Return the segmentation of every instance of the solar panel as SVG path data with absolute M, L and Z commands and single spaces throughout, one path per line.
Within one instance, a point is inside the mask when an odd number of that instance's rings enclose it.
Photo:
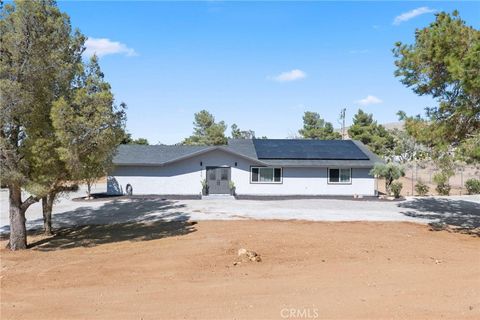
M 255 139 L 253 142 L 259 159 L 299 159 L 332 160 L 369 160 L 369 158 L 353 141 L 347 140 L 304 140 L 282 139 Z

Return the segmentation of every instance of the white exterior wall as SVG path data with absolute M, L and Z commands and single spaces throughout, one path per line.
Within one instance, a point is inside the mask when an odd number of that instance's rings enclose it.
M 201 180 L 205 179 L 206 167 L 211 166 L 226 166 L 231 167 L 231 179 L 235 184 L 237 194 L 242 195 L 351 195 L 356 194 L 368 196 L 375 196 L 375 179 L 369 175 L 370 168 L 352 168 L 352 184 L 327 184 L 327 168 L 315 167 L 283 167 L 283 182 L 279 184 L 274 183 L 266 184 L 250 183 L 250 167 L 258 165 L 245 159 L 223 151 L 217 150 L 164 166 L 122 166 L 116 167 L 109 178 L 108 185 L 108 194 L 124 193 L 127 184 L 132 185 L 134 194 L 192 195 L 197 195 L 201 193 Z
M 371 169 L 359 168 L 352 168 L 352 178 L 350 184 L 328 184 L 327 173 L 328 168 L 314 167 L 285 167 L 283 170 L 283 182 L 279 184 L 274 183 L 266 184 L 250 183 L 250 171 L 240 171 L 235 181 L 232 173 L 232 179 L 237 186 L 236 190 L 238 194 L 255 195 L 350 195 L 356 194 L 368 196 L 375 196 L 375 179 L 368 174 Z

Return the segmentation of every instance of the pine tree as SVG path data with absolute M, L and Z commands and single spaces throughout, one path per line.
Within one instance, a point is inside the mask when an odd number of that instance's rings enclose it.
M 1 8 L 0 31 L 0 170 L 2 184 L 9 186 L 10 234 L 9 246 L 11 250 L 25 249 L 27 245 L 25 219 L 25 212 L 29 206 L 48 194 L 52 185 L 62 170 L 63 165 L 54 151 L 58 142 L 55 136 L 50 118 L 50 113 L 53 101 L 65 93 L 74 72 L 74 65 L 80 56 L 84 39 L 78 32 L 73 35 L 68 16 L 60 12 L 54 1 L 35 1 L 16 1 L 12 4 L 6 4 Z M 27 199 L 22 200 L 22 189 L 28 191 L 30 195 Z
M 125 107 L 123 103 L 117 107 L 114 103 L 113 95 L 109 84 L 105 81 L 96 56 L 93 56 L 79 80 L 79 85 L 69 98 L 62 98 L 55 102 L 51 114 L 56 135 L 61 144 L 57 149 L 62 159 L 66 164 L 69 171 L 74 179 L 87 183 L 87 198 L 91 198 L 91 186 L 99 178 L 105 175 L 111 166 L 114 152 L 124 137 Z
M 227 126 L 223 121 L 216 123 L 213 115 L 206 110 L 202 110 L 195 114 L 194 129 L 193 135 L 185 139 L 181 144 L 190 145 L 224 145 L 227 143 L 227 139 L 225 133 Z
M 303 138 L 308 139 L 334 140 L 341 139 L 341 133 L 335 132 L 332 123 L 328 122 L 321 118 L 319 114 L 315 112 L 305 111 L 303 118 L 303 128 L 299 130 L 299 133 Z
M 232 139 L 255 139 L 255 132 L 252 130 L 242 130 L 235 124 L 234 123 L 231 127 L 231 135 Z
M 427 108 L 425 118 L 403 115 L 406 125 L 406 130 L 418 141 L 434 149 L 435 153 L 440 156 L 453 152 L 458 145 L 457 154 L 463 160 L 469 162 L 480 162 L 480 94 L 480 31 L 466 24 L 460 17 L 457 10 L 451 14 L 443 12 L 436 15 L 436 20 L 427 27 L 415 31 L 415 40 L 413 44 L 396 43 L 394 51 L 396 69 L 395 74 L 405 86 L 409 87 L 417 94 L 422 96 L 427 95 L 435 99 L 438 103 L 437 107 Z
M 373 115 L 364 112 L 360 108 L 354 116 L 353 123 L 348 130 L 348 133 L 351 139 L 360 141 L 369 147 L 372 152 L 384 157 L 389 157 L 392 155 L 394 147 L 394 140 L 392 135 L 386 130 L 384 126 L 380 125 L 373 119 Z

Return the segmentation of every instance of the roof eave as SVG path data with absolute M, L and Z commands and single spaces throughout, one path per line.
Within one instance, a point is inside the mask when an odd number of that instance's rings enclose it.
M 266 163 L 258 159 L 252 158 L 224 147 L 225 146 L 213 146 L 208 148 L 191 153 L 168 161 L 156 163 L 112 163 L 116 166 L 163 166 L 187 159 L 207 153 L 212 151 L 219 150 L 238 156 L 261 165 L 266 165 Z
M 370 160 L 373 164 L 374 165 L 377 163 L 385 163 L 385 161 L 379 157 L 379 156 L 374 153 L 364 144 L 361 141 L 357 140 L 352 140 L 355 145 L 360 148 L 360 150 L 368 156 Z

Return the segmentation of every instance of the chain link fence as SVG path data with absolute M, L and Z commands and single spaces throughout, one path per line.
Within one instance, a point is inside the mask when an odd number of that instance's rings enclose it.
M 415 184 L 419 181 L 421 181 L 429 187 L 428 195 L 435 195 L 439 194 L 435 191 L 436 185 L 433 179 L 436 173 L 441 172 L 436 167 L 436 166 L 430 163 L 420 165 L 411 163 L 404 165 L 405 171 L 405 176 L 398 180 L 403 184 L 402 195 L 406 196 L 416 195 L 415 188 Z M 467 194 L 465 187 L 465 181 L 471 178 L 480 179 L 480 165 L 465 165 L 455 167 L 455 174 L 448 180 L 451 187 L 450 195 L 462 195 Z M 383 193 L 385 192 L 384 181 L 385 180 L 379 179 L 378 184 L 378 190 Z

